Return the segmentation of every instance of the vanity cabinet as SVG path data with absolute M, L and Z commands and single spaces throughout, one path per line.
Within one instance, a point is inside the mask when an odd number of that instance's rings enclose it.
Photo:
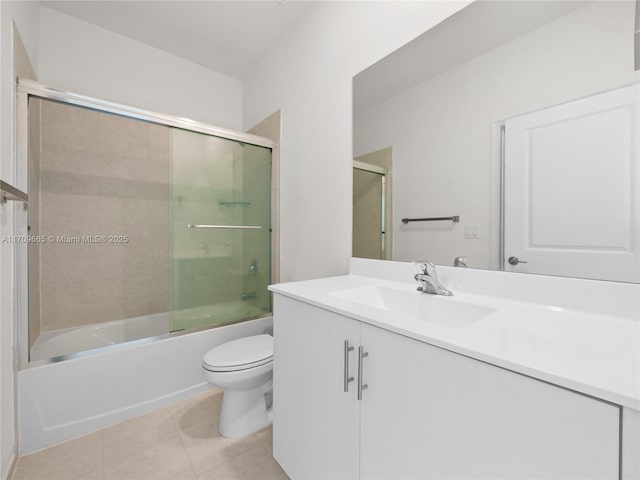
M 377 478 L 511 478 L 616 479 L 619 475 L 620 407 L 357 321 L 281 295 L 275 295 L 274 337 L 275 341 L 274 374 L 274 456 L 291 478 Z M 358 349 L 361 345 L 368 354 L 362 361 L 362 378 L 358 374 Z M 349 359 L 349 392 L 344 391 L 345 359 Z M 367 386 L 362 392 L 362 401 L 357 399 L 358 381 Z M 344 340 L 355 347 L 345 356 Z
M 456 478 L 617 479 L 619 464 L 619 407 L 378 328 L 362 323 L 361 343 L 369 354 L 364 361 L 363 380 L 368 386 L 360 403 L 360 478 L 374 479 L 427 478 Z
M 348 352 L 350 359 L 354 361 L 360 338 L 360 322 L 278 295 L 274 295 L 274 311 L 280 312 L 274 322 L 273 455 L 291 478 L 339 479 L 351 479 L 359 477 L 359 421 L 360 405 L 355 396 L 355 379 L 347 385 L 349 392 L 344 393 L 344 341 L 356 347 Z M 350 376 L 355 377 L 355 362 L 350 367 Z

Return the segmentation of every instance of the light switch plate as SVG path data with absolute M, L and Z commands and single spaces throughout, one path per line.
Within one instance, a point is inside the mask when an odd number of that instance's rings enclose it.
M 479 239 L 479 226 L 477 225 L 465 225 L 465 238 L 468 239 Z

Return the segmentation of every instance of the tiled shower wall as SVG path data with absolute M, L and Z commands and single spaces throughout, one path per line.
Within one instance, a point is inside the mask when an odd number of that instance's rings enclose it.
M 275 145 L 272 152 L 271 165 L 271 206 L 272 226 L 273 232 L 271 238 L 271 283 L 278 283 L 280 280 L 280 204 L 281 195 L 280 176 L 281 178 L 280 155 L 281 119 L 281 113 L 279 109 L 249 130 L 248 133 L 268 138 L 274 141 Z
M 69 237 L 67 241 L 60 238 L 42 244 L 40 254 L 40 330 L 47 331 L 168 311 L 170 307 L 170 211 L 169 166 L 170 144 L 168 127 L 45 100 L 33 100 L 41 103 L 40 148 L 40 234 L 50 237 Z M 98 243 L 74 242 L 74 236 L 107 236 Z M 110 235 L 116 240 L 128 239 L 125 243 L 109 242 Z
M 40 101 L 34 101 L 29 104 L 29 157 L 28 187 L 29 201 L 29 222 L 30 226 L 29 235 L 38 237 L 40 233 L 40 143 Z M 28 244 L 28 277 L 36 281 L 29 281 L 29 314 L 30 318 L 29 331 L 29 344 L 31 347 L 41 333 L 41 322 L 40 307 L 41 293 L 39 280 L 40 276 L 40 261 L 41 245 L 36 242 Z

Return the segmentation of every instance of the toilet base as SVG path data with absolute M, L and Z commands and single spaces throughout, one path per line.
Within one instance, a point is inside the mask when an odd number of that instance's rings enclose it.
M 265 385 L 261 385 L 255 388 L 248 390 L 238 390 L 224 389 L 223 398 L 218 427 L 218 431 L 222 436 L 230 438 L 240 438 L 248 436 L 261 430 L 272 424 L 271 407 L 268 408 L 266 394 L 271 388 L 272 381 L 270 381 Z

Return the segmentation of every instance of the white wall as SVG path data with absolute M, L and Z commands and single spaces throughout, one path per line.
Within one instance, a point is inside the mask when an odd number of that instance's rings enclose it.
M 16 255 L 16 246 L 9 243 L 0 243 L 0 478 L 5 479 L 16 455 L 16 444 L 15 421 L 16 416 L 15 391 L 15 327 L 17 323 L 16 292 L 15 287 Z M 29 2 L 1 1 L 0 7 L 0 178 L 7 182 L 14 183 L 17 169 L 14 164 L 12 143 L 13 127 L 13 85 L 14 69 L 12 20 L 16 25 L 29 55 L 33 63 L 38 59 L 38 6 Z M 0 206 L 0 238 L 14 234 L 14 216 L 23 214 L 14 201 Z
M 3 0 L 0 4 L 1 33 L 0 38 L 1 62 L 0 77 L 0 178 L 11 183 L 15 180 L 17 170 L 12 152 L 13 110 L 13 79 L 16 74 L 13 67 L 11 20 L 15 21 L 39 80 L 48 84 L 84 94 L 159 112 L 176 115 L 227 128 L 240 130 L 242 113 L 241 80 L 226 76 L 148 46 L 40 6 L 40 2 Z M 17 317 L 15 277 L 17 267 L 15 246 L 3 242 L 0 246 L 0 479 L 5 479 L 16 452 L 15 423 L 15 336 Z M 24 223 L 23 219 L 17 219 L 18 210 L 15 202 L 0 206 L 0 237 L 14 235 L 14 222 Z
M 91 24 L 43 7 L 40 13 L 40 45 L 39 80 L 44 83 L 82 94 L 162 113 L 175 115 L 221 127 L 237 130 L 242 128 L 242 86 L 240 80 L 219 73 L 173 55 Z
M 393 145 L 394 169 L 394 218 L 411 217 L 461 215 L 461 224 L 446 223 L 401 225 L 397 220 L 394 225 L 394 259 L 405 261 L 423 257 L 449 266 L 456 256 L 466 255 L 470 266 L 485 268 L 490 266 L 491 146 L 492 123 L 523 113 L 631 83 L 637 78 L 633 64 L 634 2 L 598 2 L 590 4 L 476 58 L 426 81 L 376 105 L 355 113 L 354 126 L 354 154 L 359 155 Z M 479 225 L 480 239 L 464 239 L 465 224 Z
M 244 124 L 248 129 L 279 108 L 282 113 L 282 214 L 281 221 L 282 281 L 298 280 L 346 273 L 351 252 L 352 172 L 352 77 L 387 54 L 406 43 L 468 3 L 451 1 L 415 2 L 382 1 L 378 2 L 323 2 L 311 8 L 307 14 L 244 79 Z

